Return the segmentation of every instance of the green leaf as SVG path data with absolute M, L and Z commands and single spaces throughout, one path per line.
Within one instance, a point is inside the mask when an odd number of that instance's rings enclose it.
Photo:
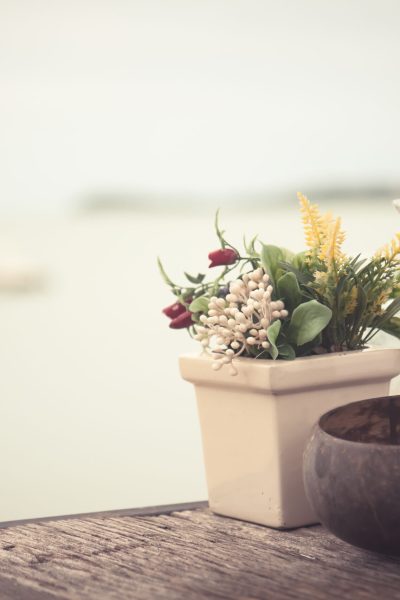
M 367 304 L 367 296 L 362 285 L 358 284 L 357 287 L 357 301 L 356 308 L 352 317 L 353 321 L 351 327 L 352 336 L 356 336 L 360 327 L 361 326 Z
M 209 298 L 205 297 L 206 296 L 201 296 L 192 301 L 190 305 L 189 306 L 189 311 L 193 313 L 207 313 L 208 310 Z
M 354 275 L 358 273 L 360 271 L 361 267 L 365 265 L 367 259 L 360 259 L 361 254 L 358 254 L 354 259 L 350 261 L 348 267 Z
M 307 251 L 303 251 L 294 255 L 291 261 L 291 263 L 295 269 L 299 270 L 300 271 L 308 271 L 306 259 L 307 257 Z
M 243 243 L 246 253 L 251 257 L 257 257 L 259 256 L 255 249 L 255 244 L 257 240 L 258 236 L 259 235 L 255 235 L 250 241 L 249 244 L 247 244 L 245 236 L 243 238 Z
M 290 261 L 294 255 L 289 250 L 273 245 L 263 245 L 261 253 L 261 263 L 265 271 L 270 277 L 272 286 L 275 288 L 277 279 L 284 273 L 280 263 Z
M 399 339 L 400 339 L 400 318 L 398 317 L 392 317 L 392 318 L 385 322 L 381 328 L 383 331 Z
M 201 284 L 205 277 L 205 274 L 201 274 L 200 272 L 197 276 L 192 276 L 189 274 L 185 272 L 184 273 L 185 275 L 189 282 L 190 282 L 193 284 Z
M 306 285 L 312 281 L 313 277 L 309 271 L 305 270 L 304 271 L 297 268 L 290 263 L 285 261 L 281 261 L 280 266 L 284 272 L 290 272 L 294 273 L 299 283 Z
M 221 246 L 223 249 L 226 245 L 226 242 L 224 238 L 224 235 L 225 231 L 221 230 L 219 224 L 219 215 L 220 209 L 216 210 L 214 225 L 216 234 L 219 240 L 220 240 Z
M 284 302 L 287 309 L 291 314 L 297 306 L 301 303 L 302 297 L 298 281 L 294 273 L 288 272 L 281 276 L 277 282 L 277 291 L 279 296 Z
M 293 312 L 287 334 L 289 340 L 300 346 L 313 340 L 328 324 L 331 319 L 332 315 L 331 309 L 315 300 L 313 300 L 300 304 Z
M 390 295 L 391 300 L 392 299 L 395 299 L 399 297 L 400 297 L 400 288 L 396 286 L 395 286 L 392 291 Z
M 271 356 L 275 361 L 279 354 L 276 342 L 280 331 L 281 325 L 281 320 L 276 320 L 269 326 L 267 330 L 267 334 L 268 340 L 270 344 L 270 348 L 268 350 Z
M 293 360 L 296 358 L 296 354 L 294 348 L 289 344 L 283 344 L 278 346 L 279 357 L 286 360 Z
M 374 324 L 375 328 L 376 327 L 382 328 L 383 324 L 384 324 L 398 313 L 400 309 L 400 298 L 396 298 L 396 299 L 392 301 L 383 314 Z
M 166 273 L 161 261 L 159 257 L 157 259 L 158 267 L 162 277 L 167 285 L 171 286 L 172 287 L 176 287 L 175 285 L 170 279 Z

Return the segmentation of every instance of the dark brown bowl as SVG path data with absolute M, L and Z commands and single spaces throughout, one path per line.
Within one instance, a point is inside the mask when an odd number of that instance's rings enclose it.
M 304 455 L 304 481 L 307 496 L 322 524 L 336 536 L 349 543 L 366 549 L 388 554 L 400 555 L 400 396 L 391 396 L 352 403 L 333 410 L 323 415 L 315 427 Z

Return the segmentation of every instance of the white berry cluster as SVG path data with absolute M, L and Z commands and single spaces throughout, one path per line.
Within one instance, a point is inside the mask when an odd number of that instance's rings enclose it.
M 211 297 L 208 307 L 208 314 L 200 317 L 201 325 L 196 326 L 196 333 L 195 338 L 205 347 L 211 348 L 214 361 L 212 365 L 214 370 L 218 370 L 225 364 L 231 364 L 231 374 L 236 375 L 237 371 L 232 364 L 232 359 L 251 349 L 257 349 L 261 353 L 270 347 L 267 330 L 271 323 L 277 319 L 288 317 L 288 312 L 284 307 L 282 300 L 272 301 L 271 296 L 273 289 L 269 282 L 269 276 L 260 268 L 259 268 L 230 283 L 229 292 L 225 298 Z

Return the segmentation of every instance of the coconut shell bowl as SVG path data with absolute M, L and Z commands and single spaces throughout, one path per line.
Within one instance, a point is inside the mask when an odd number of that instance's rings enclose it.
M 323 415 L 315 426 L 304 455 L 304 481 L 307 496 L 322 524 L 336 536 L 349 543 L 365 549 L 386 554 L 400 555 L 400 396 L 389 396 L 355 402 L 330 411 Z

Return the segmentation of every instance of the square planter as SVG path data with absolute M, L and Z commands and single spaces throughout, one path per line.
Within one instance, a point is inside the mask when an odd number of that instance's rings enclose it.
M 291 361 L 274 361 L 243 358 L 235 359 L 238 376 L 231 376 L 228 369 L 212 371 L 212 359 L 207 356 L 181 356 L 180 369 L 183 378 L 195 385 L 202 436 L 210 508 L 215 513 L 277 528 L 292 528 L 315 523 L 318 521 L 305 495 L 302 476 L 302 464 L 303 452 L 313 425 L 323 413 L 338 406 L 358 400 L 388 395 L 390 380 L 400 372 L 400 349 L 379 348 L 301 358 Z

